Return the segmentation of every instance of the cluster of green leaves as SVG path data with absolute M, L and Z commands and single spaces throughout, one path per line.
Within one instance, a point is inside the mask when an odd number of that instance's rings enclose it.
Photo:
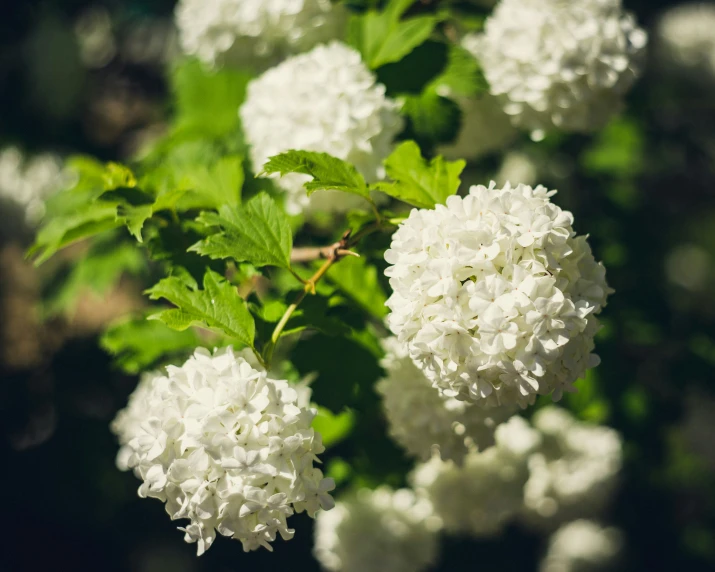
M 228 69 L 208 71 L 192 60 L 180 64 L 169 74 L 174 114 L 168 131 L 130 167 L 81 157 L 69 163 L 76 175 L 75 184 L 51 200 L 47 221 L 30 252 L 38 264 L 78 241 L 90 242 L 87 254 L 58 284 L 48 309 L 57 313 L 69 307 L 85 289 L 106 290 L 126 272 L 143 276 L 150 307 L 143 315 L 121 319 L 102 336 L 101 345 L 124 371 L 134 374 L 186 357 L 197 345 L 250 347 L 259 360 L 292 380 L 311 375 L 314 399 L 321 405 L 316 422 L 327 445 L 344 439 L 355 427 L 354 408 L 378 422 L 373 385 L 382 373 L 379 364 L 387 292 L 382 255 L 400 216 L 374 199 L 377 192 L 395 199 L 388 207 L 433 208 L 458 191 L 464 161 L 448 162 L 432 153 L 435 146 L 455 138 L 461 117 L 457 99 L 478 95 L 485 87 L 477 62 L 445 36 L 454 6 L 403 0 L 365 3 L 351 15 L 346 41 L 357 49 L 391 96 L 400 100 L 409 125 L 384 167 L 390 180 L 369 184 L 353 165 L 324 153 L 292 150 L 269 159 L 262 174 L 276 176 L 298 173 L 309 176 L 306 193 L 337 190 L 365 198 L 365 210 L 350 213 L 345 223 L 319 238 L 302 230 L 300 219 L 288 216 L 269 178 L 255 178 L 245 159 L 247 152 L 237 112 L 253 73 Z M 324 248 L 333 242 L 356 252 L 360 257 L 332 254 L 329 259 L 293 263 L 294 243 Z

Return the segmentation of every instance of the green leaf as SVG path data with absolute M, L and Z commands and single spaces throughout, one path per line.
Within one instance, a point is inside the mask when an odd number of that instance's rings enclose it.
M 419 208 L 433 208 L 437 204 L 443 204 L 448 197 L 456 193 L 460 184 L 460 175 L 466 164 L 464 160 L 449 162 L 438 156 L 428 163 L 422 156 L 419 148 L 414 141 L 406 141 L 398 146 L 385 162 L 387 173 L 395 182 L 391 183 L 377 183 L 371 187 Z
M 241 207 L 222 207 L 218 214 L 206 212 L 201 214 L 197 221 L 204 226 L 219 230 L 189 249 L 214 259 L 232 258 L 238 262 L 249 262 L 257 267 L 274 266 L 290 269 L 290 258 L 292 247 L 292 233 L 287 215 L 282 211 L 271 197 L 265 193 L 260 193 Z
M 345 294 L 371 315 L 381 320 L 387 315 L 385 304 L 387 297 L 378 280 L 378 271 L 376 267 L 367 264 L 364 258 L 346 257 L 339 264 L 335 264 L 326 275 L 327 279 L 334 284 Z
M 385 65 L 376 70 L 377 81 L 385 86 L 387 95 L 394 98 L 408 94 L 416 95 L 420 94 L 438 77 L 444 72 L 448 64 L 449 54 L 449 47 L 441 41 L 427 40 L 398 62 Z
M 195 129 L 218 136 L 239 132 L 239 122 L 238 110 L 245 98 L 246 88 L 251 78 L 251 74 L 226 67 L 216 70 L 210 70 L 197 61 L 185 60 L 172 71 L 171 78 L 171 86 L 175 101 L 176 111 L 175 128 L 179 130 L 190 130 Z
M 348 43 L 360 51 L 364 62 L 373 70 L 383 65 L 399 61 L 414 49 L 428 39 L 440 18 L 432 15 L 416 16 L 404 20 L 400 19 L 406 10 L 413 4 L 415 0 L 392 0 L 382 12 L 371 10 L 362 15 L 352 17 L 349 23 L 348 34 Z
M 463 47 L 457 44 L 452 44 L 449 48 L 447 65 L 440 75 L 435 78 L 426 89 L 436 94 L 454 97 L 474 97 L 488 91 L 488 84 L 482 72 L 481 67 L 477 59 Z
M 305 330 L 314 329 L 330 336 L 348 336 L 351 330 L 336 308 L 332 308 L 328 298 L 319 295 L 307 297 L 300 305 L 287 324 L 282 335 L 287 335 Z M 288 300 L 294 299 L 296 293 L 289 293 Z
M 324 407 L 318 406 L 318 412 L 312 423 L 313 429 L 321 435 L 323 444 L 328 447 L 336 444 L 348 437 L 352 431 L 355 423 L 355 417 L 353 412 L 348 409 L 336 415 Z
M 50 219 L 41 229 L 38 233 L 35 243 L 29 251 L 30 255 L 36 256 L 35 264 L 39 265 L 46 261 L 63 248 L 82 239 L 122 226 L 123 221 L 116 216 L 116 206 L 111 204 L 91 203 L 79 211 L 73 214 L 63 215 Z
M 309 196 L 317 190 L 337 190 L 358 195 L 371 201 L 367 186 L 363 177 L 354 166 L 344 161 L 325 153 L 291 150 L 269 158 L 263 169 L 265 174 L 278 173 L 282 176 L 288 173 L 299 173 L 311 176 L 313 180 L 304 184 Z
M 114 357 L 114 363 L 125 372 L 135 375 L 155 366 L 160 362 L 167 361 L 174 357 L 183 357 L 195 349 L 201 343 L 194 330 L 176 331 L 157 321 L 152 321 L 142 318 L 123 320 L 110 326 L 100 339 L 100 346 Z
M 224 334 L 247 346 L 253 347 L 255 334 L 255 324 L 246 304 L 239 296 L 235 287 L 211 270 L 207 270 L 204 279 L 203 290 L 199 289 L 197 283 L 187 276 L 180 277 L 174 276 L 164 279 L 147 291 L 151 299 L 156 300 L 163 298 L 174 304 L 178 308 L 162 311 L 149 317 L 163 322 L 172 329 L 183 331 L 194 325 Z
M 346 338 L 317 334 L 311 337 L 300 340 L 291 351 L 291 361 L 302 377 L 315 372 L 317 376 L 311 385 L 314 401 L 334 413 L 338 413 L 357 403 L 367 394 L 372 395 L 372 386 L 383 374 L 376 357 L 360 343 Z
M 54 275 L 49 285 L 51 289 L 46 295 L 44 310 L 49 316 L 73 311 L 80 297 L 89 291 L 102 296 L 118 283 L 123 274 L 137 274 L 146 269 L 146 263 L 142 251 L 132 244 L 117 242 L 116 232 L 101 238 L 91 246 L 86 254 L 75 260 L 65 269 L 69 272 Z
M 452 142 L 458 135 L 462 120 L 462 112 L 458 104 L 451 100 L 430 91 L 426 91 L 417 96 L 405 96 L 402 111 L 404 115 L 410 120 L 406 132 L 416 140 L 426 145 L 442 144 Z
M 191 192 L 181 203 L 182 209 L 195 208 L 207 208 L 218 209 L 224 205 L 235 206 L 241 204 L 241 192 L 244 181 L 244 173 L 242 165 L 242 157 L 234 155 L 220 158 L 216 163 L 210 166 L 202 165 L 193 165 L 178 182 L 180 187 Z

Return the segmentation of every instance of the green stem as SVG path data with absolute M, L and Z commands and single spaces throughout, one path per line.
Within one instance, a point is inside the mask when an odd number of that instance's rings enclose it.
M 270 342 L 266 346 L 264 353 L 264 358 L 266 363 L 270 363 L 274 350 L 287 323 L 300 304 L 308 294 L 315 294 L 315 287 L 317 283 L 325 274 L 333 264 L 339 260 L 338 256 L 333 256 L 325 261 L 314 275 L 306 281 L 304 281 L 305 285 L 303 291 L 299 293 L 295 300 L 286 310 L 272 333 Z
M 261 361 L 265 366 L 270 363 L 275 348 L 288 322 L 301 303 L 308 294 L 314 295 L 316 291 L 316 285 L 334 264 L 340 261 L 346 254 L 346 250 L 354 246 L 367 235 L 385 228 L 384 223 L 379 219 L 373 223 L 364 227 L 351 237 L 347 232 L 342 241 L 333 245 L 330 255 L 311 278 L 304 280 L 291 270 L 292 274 L 298 278 L 304 285 L 303 291 L 299 293 L 295 300 L 286 310 L 272 333 L 270 341 L 266 344 Z

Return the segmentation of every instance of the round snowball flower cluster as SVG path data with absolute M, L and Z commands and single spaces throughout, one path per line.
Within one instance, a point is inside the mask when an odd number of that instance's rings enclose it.
M 348 572 L 420 572 L 427 569 L 436 562 L 438 555 L 438 542 L 437 533 L 441 525 L 440 520 L 432 515 L 431 503 L 408 489 L 393 490 L 384 486 L 375 490 L 361 489 L 355 494 L 339 500 L 333 510 L 319 514 L 316 520 L 314 554 L 325 570 Z
M 684 72 L 692 78 L 711 82 L 715 80 L 715 7 L 712 3 L 694 2 L 673 7 L 664 13 L 657 26 L 657 51 L 659 58 L 659 62 L 663 63 L 668 70 L 679 70 Z
M 6 200 L 18 206 L 24 211 L 26 222 L 33 225 L 39 222 L 45 212 L 45 200 L 52 194 L 61 188 L 66 181 L 61 161 L 55 155 L 45 154 L 26 159 L 16 147 L 9 147 L 0 151 L 0 200 Z
M 611 570 L 622 548 L 622 536 L 619 530 L 612 528 L 604 528 L 594 522 L 586 520 L 578 520 L 565 525 L 552 535 L 546 555 L 540 565 L 539 572 L 595 572 Z
M 524 522 L 536 528 L 554 528 L 560 523 L 576 518 L 597 516 L 605 510 L 612 495 L 615 491 L 622 464 L 622 441 L 619 433 L 608 427 L 587 424 L 576 420 L 566 410 L 555 407 L 547 407 L 537 412 L 532 421 L 534 427 L 542 436 L 542 447 L 529 458 L 529 478 L 524 489 Z
M 552 394 L 556 401 L 564 391 L 575 391 L 572 383 L 599 360 L 591 352 L 599 325 L 595 316 L 605 304 L 608 292 L 603 265 L 595 262 L 585 237 L 574 235 L 572 215 L 549 201 L 554 192 L 542 186 L 509 185 L 499 188 L 492 182 L 489 187 L 473 186 L 466 197 L 452 196 L 433 210 L 414 209 L 393 235 L 391 247 L 384 255 L 390 265 L 386 271 L 393 293 L 386 304 L 391 310 L 386 323 L 431 382 L 447 396 L 491 406 L 517 404 L 523 407 L 534 402 L 536 395 Z
M 647 34 L 638 27 L 632 15 L 623 11 L 620 0 L 501 0 L 485 24 L 485 33 L 465 39 L 465 45 L 481 62 L 492 93 L 498 98 L 515 125 L 539 134 L 554 127 L 570 131 L 588 131 L 600 128 L 621 106 L 622 97 L 631 86 L 639 73 L 647 40 Z
M 264 371 L 253 367 L 245 354 L 226 348 L 213 353 L 200 349 L 180 367 L 169 366 L 165 375 L 157 373 L 144 375 L 125 409 L 118 414 L 111 427 L 122 445 L 116 461 L 121 470 L 131 469 L 143 482 L 139 489 L 139 496 L 158 498 L 166 503 L 166 509 L 172 519 L 189 519 L 184 529 L 186 542 L 197 542 L 199 556 L 212 545 L 217 533 L 240 540 L 246 552 L 262 546 L 268 548 L 278 532 L 285 539 L 292 538 L 293 530 L 288 528 L 286 519 L 295 512 L 305 511 L 313 517 L 319 508 L 330 509 L 334 504 L 328 492 L 335 484 L 312 465 L 324 450 L 320 437 L 310 426 L 316 411 L 298 406 L 298 394 L 286 381 L 270 379 Z
M 523 418 L 516 416 L 498 427 L 495 434 L 496 445 L 482 452 L 470 452 L 461 467 L 452 462 L 443 462 L 436 456 L 426 463 L 418 466 L 411 476 L 413 487 L 428 497 L 434 507 L 435 514 L 443 520 L 445 530 L 454 533 L 468 533 L 478 537 L 488 537 L 500 534 L 504 527 L 517 516 L 523 505 L 523 489 L 528 477 L 528 457 L 540 444 L 540 437 Z
M 440 455 L 443 460 L 452 460 L 460 464 L 469 451 L 482 450 L 494 444 L 494 432 L 497 426 L 508 418 L 516 411 L 510 406 L 487 408 L 441 395 L 432 385 L 421 370 L 417 368 L 407 354 L 406 349 L 393 338 L 387 338 L 383 343 L 387 353 L 381 364 L 388 375 L 378 382 L 376 388 L 383 398 L 383 407 L 387 419 L 390 436 L 410 454 L 426 461 L 434 454 Z
M 320 43 L 339 36 L 346 18 L 344 12 L 329 0 L 180 0 L 176 8 L 176 21 L 183 51 L 210 65 L 221 63 L 239 64 L 260 62 L 264 65 L 279 61 L 288 55 L 305 51 Z
M 358 52 L 338 41 L 316 48 L 308 53 L 296 56 L 269 70 L 249 84 L 246 100 L 240 112 L 254 170 L 259 174 L 269 157 L 293 149 L 328 153 L 353 164 L 368 181 L 375 181 L 383 175 L 382 162 L 392 150 L 394 137 L 401 131 L 403 123 L 396 103 L 385 96 L 385 86 L 375 83 L 375 77 L 363 63 Z M 287 192 L 287 209 L 294 214 L 309 209 L 342 211 L 366 204 L 363 199 L 334 191 L 319 191 L 309 199 L 302 184 L 311 178 L 307 175 L 289 174 L 277 180 L 277 184 Z

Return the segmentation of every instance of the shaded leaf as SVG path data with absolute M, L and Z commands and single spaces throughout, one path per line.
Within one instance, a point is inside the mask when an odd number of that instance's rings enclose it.
M 346 407 L 358 402 L 364 393 L 372 393 L 372 387 L 383 373 L 376 357 L 359 343 L 343 337 L 335 337 L 322 334 L 317 334 L 309 338 L 300 340 L 294 347 L 291 353 L 291 361 L 302 377 L 315 372 L 317 376 L 311 385 L 314 401 L 334 413 L 339 413 Z
M 116 242 L 116 233 L 111 233 L 108 237 L 98 240 L 84 256 L 72 261 L 67 273 L 53 276 L 50 286 L 51 290 L 45 297 L 45 312 L 50 315 L 72 311 L 80 297 L 89 291 L 102 296 L 118 283 L 120 278 L 126 273 L 137 274 L 147 267 L 142 251 L 132 244 Z
M 171 329 L 161 322 L 141 318 L 124 320 L 110 326 L 100 339 L 100 344 L 103 349 L 114 356 L 114 361 L 117 366 L 127 373 L 136 375 L 162 362 L 174 357 L 183 357 L 193 351 L 201 343 L 196 333 L 191 329 L 180 331 Z
M 317 415 L 313 420 L 312 425 L 313 429 L 321 435 L 323 444 L 328 447 L 336 444 L 348 437 L 352 431 L 355 423 L 355 417 L 352 411 L 348 409 L 338 414 L 334 414 L 329 410 L 324 407 L 319 406 Z
M 458 104 L 451 100 L 430 91 L 427 91 L 417 96 L 405 96 L 402 111 L 409 119 L 407 134 L 425 145 L 442 144 L 452 142 L 458 135 L 462 121 L 462 112 Z
M 368 264 L 364 258 L 346 257 L 339 264 L 335 264 L 326 275 L 327 279 L 334 284 L 344 293 L 374 317 L 381 319 L 388 313 L 385 304 L 387 297 L 378 280 L 378 272 L 376 267 Z
M 453 97 L 473 97 L 488 91 L 488 85 L 477 59 L 463 47 L 457 44 L 449 45 L 448 60 L 445 69 L 430 84 L 427 89 L 435 94 Z

